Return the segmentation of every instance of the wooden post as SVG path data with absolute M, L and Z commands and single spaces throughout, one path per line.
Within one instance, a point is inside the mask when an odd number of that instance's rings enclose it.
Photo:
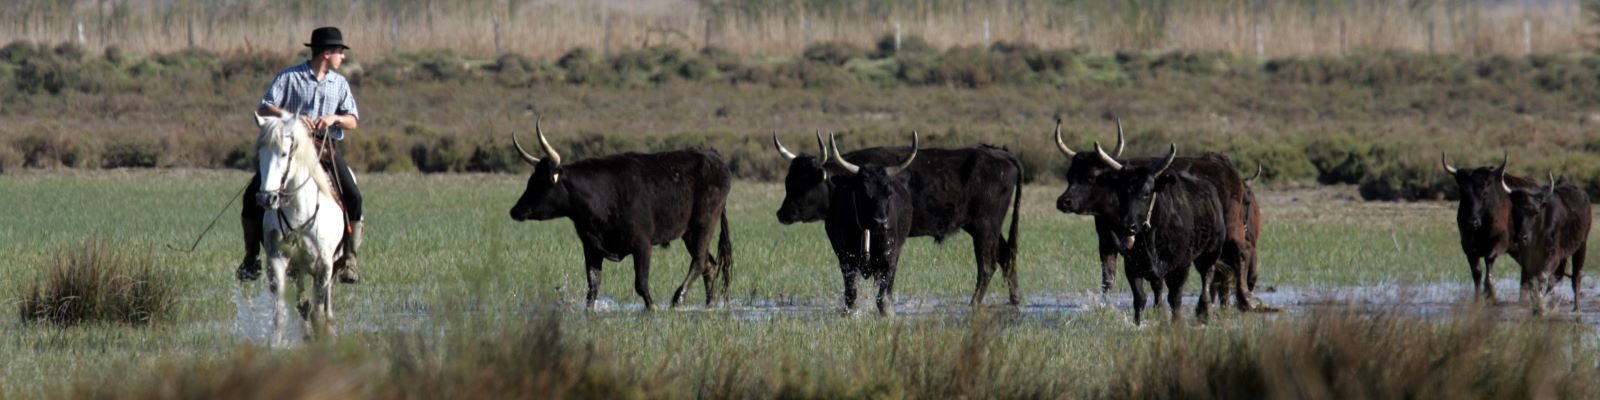
M 1341 17 L 1339 24 L 1338 38 L 1339 42 L 1339 50 L 1341 55 L 1347 53 L 1348 49 L 1347 45 L 1346 32 L 1346 21 Z
M 894 32 L 894 49 L 896 53 L 900 52 L 902 48 L 902 27 L 900 21 L 895 21 L 894 24 L 895 31 Z
M 392 15 L 391 18 L 390 30 L 391 44 L 391 53 L 398 53 L 398 19 L 397 15 Z
M 1524 41 L 1524 56 L 1531 55 L 1532 46 L 1531 41 L 1531 22 L 1525 16 L 1522 22 Z
M 500 21 L 498 18 L 493 21 L 494 41 L 495 53 L 497 57 L 504 54 L 501 41 L 502 36 L 501 33 L 501 26 Z
M 1435 21 L 1430 19 L 1427 24 L 1428 34 L 1428 53 L 1433 56 L 1436 52 L 1435 41 Z
M 991 43 L 990 23 L 989 19 L 986 18 L 983 23 L 983 46 L 986 48 L 990 47 Z

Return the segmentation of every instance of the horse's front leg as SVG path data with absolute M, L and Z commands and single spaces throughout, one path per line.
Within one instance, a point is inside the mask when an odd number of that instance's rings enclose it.
M 275 239 L 268 240 L 264 243 L 269 275 L 267 290 L 273 295 L 272 328 L 269 343 L 275 345 L 283 342 L 283 330 L 288 321 L 287 310 L 283 297 L 287 276 L 287 271 L 289 264 L 289 256 L 284 252 L 281 240 L 275 240 L 282 235 L 274 231 L 267 237 Z

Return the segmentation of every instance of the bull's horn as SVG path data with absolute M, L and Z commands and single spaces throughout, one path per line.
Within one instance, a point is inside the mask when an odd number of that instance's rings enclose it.
M 1504 178 L 1504 174 L 1503 173 L 1498 176 L 1498 180 L 1502 189 L 1504 193 L 1508 194 L 1512 194 L 1512 189 L 1507 185 Z
M 538 120 L 536 120 L 536 132 L 543 148 L 548 157 L 552 160 L 552 164 L 557 166 L 561 164 L 561 157 L 557 151 L 549 144 L 545 135 L 543 134 L 541 126 Z
M 851 173 L 854 174 L 859 172 L 860 168 L 859 166 L 850 163 L 842 158 L 842 154 L 838 149 L 836 140 L 833 133 L 830 133 L 829 138 L 829 143 L 831 146 L 831 156 L 832 160 Z
M 539 163 L 540 159 L 531 155 L 523 149 L 515 131 L 513 131 L 513 143 L 521 158 L 531 164 L 535 165 Z M 537 127 L 538 122 L 536 122 Z
M 1244 179 L 1245 182 L 1249 182 L 1254 180 L 1258 178 L 1262 174 L 1263 170 L 1263 165 L 1258 163 L 1257 169 L 1253 175 L 1249 177 Z
M 1168 169 L 1175 159 L 1177 152 L 1176 148 L 1175 143 L 1169 145 L 1169 153 L 1164 160 L 1161 169 L 1155 174 L 1159 175 Z
M 1457 172 L 1457 168 L 1456 168 L 1449 164 L 1443 151 L 1441 151 L 1441 163 L 1443 167 L 1448 173 L 1453 175 Z
M 1503 175 L 1509 160 L 1508 152 L 1503 151 L 1503 159 L 1502 163 L 1499 167 L 1499 169 Z
M 1125 147 L 1125 138 L 1121 120 L 1117 117 L 1116 121 L 1117 127 L 1117 140 L 1115 148 L 1113 152 L 1113 157 L 1120 157 Z
M 1556 183 L 1556 179 L 1554 175 L 1553 176 L 1553 171 L 1547 171 L 1548 182 L 1549 181 L 1550 182 L 1550 186 L 1554 187 Z
M 820 159 L 825 162 L 829 157 L 829 150 L 827 145 L 825 141 L 820 133 L 820 130 L 816 130 L 815 134 L 819 148 L 822 153 Z
M 781 156 L 783 156 L 786 161 L 790 161 L 794 160 L 797 156 L 787 149 L 781 142 L 776 133 L 774 129 L 772 132 L 772 139 L 775 146 Z
M 913 130 L 912 150 L 910 154 L 901 165 L 892 168 L 885 171 L 890 175 L 897 175 L 903 172 L 910 167 L 912 163 L 915 159 L 918 152 L 919 144 L 919 136 L 918 132 Z
M 1069 158 L 1075 156 L 1076 152 L 1069 148 L 1064 142 L 1062 138 L 1061 127 L 1061 121 L 1058 117 L 1055 132 L 1055 139 L 1058 150 Z
M 1104 151 L 1100 144 L 1097 141 L 1095 144 L 1095 150 L 1102 160 L 1109 164 L 1113 170 L 1119 170 L 1123 169 L 1123 165 L 1115 160 L 1113 157 L 1104 152 Z

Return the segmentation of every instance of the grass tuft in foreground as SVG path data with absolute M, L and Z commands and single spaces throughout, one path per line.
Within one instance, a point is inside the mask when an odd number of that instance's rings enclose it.
M 108 322 L 143 325 L 168 317 L 175 303 L 175 295 L 171 278 L 159 273 L 152 258 L 119 249 L 117 244 L 91 238 L 78 248 L 58 254 L 44 281 L 33 285 L 24 291 L 19 302 L 19 316 L 24 323 L 42 322 L 63 326 L 94 322 Z
M 1306 317 L 1281 320 L 1256 334 L 1209 333 L 1207 328 L 1179 328 L 1159 333 L 1119 365 L 1103 397 L 1108 398 L 1288 398 L 1319 399 L 1358 398 L 1586 398 L 1600 390 L 1600 377 L 1593 349 L 1579 341 L 1581 327 L 1550 321 L 1497 321 L 1486 311 L 1461 311 L 1438 320 L 1392 315 L 1359 315 L 1351 313 L 1318 312 Z

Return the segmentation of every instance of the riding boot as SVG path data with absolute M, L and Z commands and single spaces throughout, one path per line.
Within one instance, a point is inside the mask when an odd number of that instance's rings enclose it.
M 351 232 L 345 243 L 345 255 L 342 260 L 337 269 L 339 283 L 350 284 L 360 283 L 357 254 L 363 240 L 364 221 L 354 221 L 351 225 Z
M 236 278 L 241 281 L 254 281 L 260 277 L 262 269 L 259 259 L 259 252 L 262 245 L 263 233 L 262 222 L 261 218 L 241 218 L 246 254 L 236 270 Z

